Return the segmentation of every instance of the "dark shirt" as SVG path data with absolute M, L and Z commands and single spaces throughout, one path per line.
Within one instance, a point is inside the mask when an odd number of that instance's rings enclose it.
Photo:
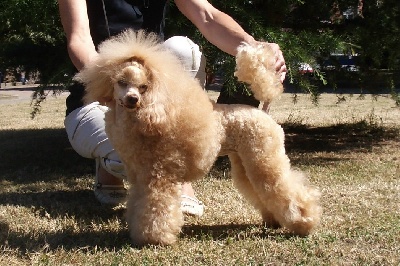
M 133 29 L 137 30 L 141 29 L 158 34 L 163 39 L 163 32 L 165 12 L 167 0 L 86 0 L 90 29 L 93 41 L 96 47 L 103 41 L 122 32 L 127 29 Z M 66 113 L 67 115 L 75 109 L 83 106 L 84 85 L 76 83 L 69 87 L 70 94 L 66 101 L 67 108 Z

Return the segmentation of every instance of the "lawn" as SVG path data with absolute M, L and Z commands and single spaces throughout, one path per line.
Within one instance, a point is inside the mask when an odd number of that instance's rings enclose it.
M 286 134 L 286 149 L 294 167 L 306 172 L 311 182 L 320 188 L 322 195 L 321 201 L 324 211 L 321 224 L 314 234 L 304 238 L 291 235 L 282 229 L 270 229 L 263 226 L 257 213 L 242 198 L 231 184 L 228 162 L 223 158 L 218 161 L 208 176 L 194 184 L 198 196 L 206 205 L 205 215 L 200 218 L 188 217 L 179 240 L 175 245 L 166 247 L 150 246 L 138 249 L 131 245 L 123 215 L 124 208 L 109 208 L 99 205 L 95 200 L 91 189 L 94 171 L 94 163 L 77 155 L 69 145 L 63 126 L 65 96 L 47 99 L 43 104 L 43 111 L 34 119 L 30 118 L 31 107 L 28 103 L 2 104 L 0 100 L 0 265 L 400 265 L 400 110 L 387 95 L 375 98 L 370 96 L 323 94 L 318 106 L 313 105 L 306 95 L 299 94 L 294 105 L 292 94 L 284 94 L 281 99 L 272 104 L 271 115 L 284 127 Z

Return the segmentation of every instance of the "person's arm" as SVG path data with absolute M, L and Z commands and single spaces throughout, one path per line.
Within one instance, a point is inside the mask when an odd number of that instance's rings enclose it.
M 69 55 L 72 62 L 79 71 L 92 59 L 97 56 L 97 54 L 90 32 L 89 21 L 87 13 L 86 0 L 58 0 L 61 21 L 66 35 Z
M 254 38 L 245 32 L 240 25 L 229 16 L 215 8 L 206 0 L 174 0 L 178 8 L 200 31 L 206 39 L 223 51 L 235 56 L 237 52 L 237 48 L 243 40 L 244 41 L 250 43 L 255 42 Z
M 236 55 L 238 46 L 243 42 L 251 44 L 259 43 L 252 36 L 245 32 L 243 28 L 234 20 L 228 15 L 220 11 L 214 7 L 206 0 L 175 0 L 175 2 L 180 11 L 199 29 L 206 39 L 223 51 L 234 56 Z M 276 60 L 276 69 L 281 75 L 281 81 L 283 81 L 287 70 L 282 53 L 278 45 L 270 42 L 269 44 L 275 52 Z

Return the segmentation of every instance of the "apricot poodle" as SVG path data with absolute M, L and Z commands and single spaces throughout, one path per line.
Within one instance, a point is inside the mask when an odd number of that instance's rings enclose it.
M 180 201 L 180 183 L 196 180 L 206 175 L 219 155 L 228 155 L 231 161 L 232 178 L 239 191 L 260 211 L 264 223 L 272 227 L 284 226 L 294 234 L 307 235 L 319 224 L 321 213 L 318 190 L 309 185 L 301 173 L 291 169 L 290 162 L 285 152 L 283 129 L 266 113 L 251 106 L 214 104 L 196 80 L 185 73 L 179 59 L 160 42 L 155 35 L 142 32 L 129 31 L 104 42 L 99 48 L 99 56 L 77 75 L 76 79 L 85 84 L 87 89 L 86 102 L 109 100 L 109 109 L 106 113 L 106 132 L 125 166 L 127 175 L 131 185 L 128 197 L 126 218 L 133 243 L 137 245 L 154 244 L 169 245 L 176 241 L 184 222 Z M 250 84 L 257 98 L 263 101 L 270 101 L 282 92 L 282 86 L 271 67 L 271 53 L 267 46 L 252 47 L 243 43 L 237 57 L 236 77 Z

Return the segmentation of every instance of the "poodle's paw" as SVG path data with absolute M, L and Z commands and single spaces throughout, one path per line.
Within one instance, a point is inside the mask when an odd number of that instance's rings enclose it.
M 263 212 L 262 210 L 262 215 L 263 223 L 266 227 L 274 229 L 277 229 L 281 227 L 281 226 L 277 220 L 276 220 L 271 212 L 264 210 Z
M 311 234 L 319 224 L 321 217 L 322 213 L 322 209 L 319 203 L 320 192 L 316 189 L 312 188 L 308 188 L 303 191 L 298 191 L 298 197 L 294 200 L 293 200 L 289 206 L 288 213 L 286 216 L 285 226 L 296 235 L 305 236 Z
M 139 230 L 135 230 L 134 228 L 130 228 L 130 233 L 132 244 L 135 246 L 156 245 L 164 246 L 173 244 L 177 241 L 177 237 L 178 233 L 172 232 L 167 232 L 163 231 L 163 232 L 154 231 L 154 230 L 146 232 L 143 232 Z
M 171 217 L 166 213 L 160 212 L 157 214 L 149 216 L 144 215 L 140 217 L 131 217 L 131 219 L 127 219 L 128 224 L 131 238 L 133 244 L 137 246 L 152 245 L 162 245 L 162 246 L 174 244 L 177 240 L 182 227 L 184 222 L 182 212 L 181 214 L 180 210 L 176 217 Z
M 143 175 L 141 181 L 130 187 L 130 191 L 127 205 L 126 218 L 132 241 L 135 246 L 154 245 L 170 245 L 176 242 L 181 231 L 184 221 L 184 217 L 180 208 L 181 204 L 180 194 L 181 194 L 180 186 L 176 183 L 161 179 L 150 179 L 151 184 L 145 180 L 146 175 Z

